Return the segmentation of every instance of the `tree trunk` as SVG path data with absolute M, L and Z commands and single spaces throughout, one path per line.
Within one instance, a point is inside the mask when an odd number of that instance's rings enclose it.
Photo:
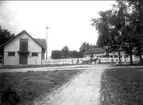
M 141 53 L 139 56 L 140 62 L 142 58 L 142 57 Z
M 133 65 L 133 57 L 132 59 L 133 51 L 132 53 L 133 49 L 131 48 L 133 48 L 130 37 L 129 39 L 129 47 L 130 53 L 129 51 L 130 59 L 130 65 Z
M 119 63 L 120 65 L 121 63 L 121 56 L 120 51 L 118 51 Z
M 130 65 L 133 65 L 133 61 L 132 54 L 130 54 Z

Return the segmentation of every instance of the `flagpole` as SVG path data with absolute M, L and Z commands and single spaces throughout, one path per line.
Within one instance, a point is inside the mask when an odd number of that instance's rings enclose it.
M 46 27 L 46 38 L 47 46 L 46 57 L 46 61 L 48 58 L 48 36 L 47 29 L 49 29 L 47 25 Z

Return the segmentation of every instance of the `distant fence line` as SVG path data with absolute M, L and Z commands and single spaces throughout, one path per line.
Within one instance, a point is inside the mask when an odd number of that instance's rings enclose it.
M 42 60 L 42 63 L 43 65 L 48 64 L 52 65 L 57 64 L 61 64 L 59 65 L 66 64 L 81 64 L 84 58 L 71 58 L 67 59 L 52 59 L 46 60 Z
M 119 59 L 117 58 L 100 58 L 101 62 L 105 63 L 108 62 L 119 62 Z M 121 58 L 121 62 L 126 63 L 126 62 L 130 62 L 130 58 Z M 133 60 L 133 62 L 139 62 L 139 57 L 134 57 Z
M 42 65 L 50 64 L 51 65 L 60 64 L 58 65 L 69 64 L 81 64 L 85 61 L 91 60 L 88 58 L 69 58 L 67 59 L 54 59 L 42 60 Z M 100 58 L 100 64 L 101 63 L 109 63 L 113 62 L 118 63 L 119 61 L 119 59 L 118 58 L 114 58 L 104 57 L 105 58 Z M 121 58 L 121 62 L 126 63 L 130 62 L 130 58 Z M 138 62 L 139 61 L 139 57 L 133 57 L 133 62 Z M 95 63 L 98 63 L 99 61 L 98 59 Z

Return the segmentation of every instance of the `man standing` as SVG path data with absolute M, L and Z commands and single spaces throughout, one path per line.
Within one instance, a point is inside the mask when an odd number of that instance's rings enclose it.
M 99 58 L 99 63 L 100 65 L 101 61 Z

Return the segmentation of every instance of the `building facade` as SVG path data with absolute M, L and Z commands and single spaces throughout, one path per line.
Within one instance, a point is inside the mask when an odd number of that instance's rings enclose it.
M 91 59 L 91 55 L 93 55 L 92 59 L 93 57 L 93 59 L 97 58 L 100 59 L 101 63 L 104 63 L 109 62 L 107 63 L 112 62 L 117 62 L 115 63 L 119 62 L 119 55 L 117 51 L 112 52 L 108 52 L 107 56 L 106 54 L 107 52 L 103 49 L 98 47 L 96 48 L 87 50 L 84 54 L 84 58 L 88 60 Z M 125 63 L 130 62 L 130 56 L 125 53 L 124 51 L 120 51 L 121 62 Z M 138 62 L 139 61 L 139 57 L 138 57 L 134 55 L 132 55 L 133 59 L 134 62 Z
M 4 47 L 4 65 L 38 65 L 42 64 L 42 59 L 46 58 L 45 57 L 44 54 L 45 56 L 46 48 L 47 48 L 46 44 L 46 40 L 44 39 L 34 39 L 30 34 L 25 31 L 20 32 L 17 36 L 16 36 L 5 44 Z

